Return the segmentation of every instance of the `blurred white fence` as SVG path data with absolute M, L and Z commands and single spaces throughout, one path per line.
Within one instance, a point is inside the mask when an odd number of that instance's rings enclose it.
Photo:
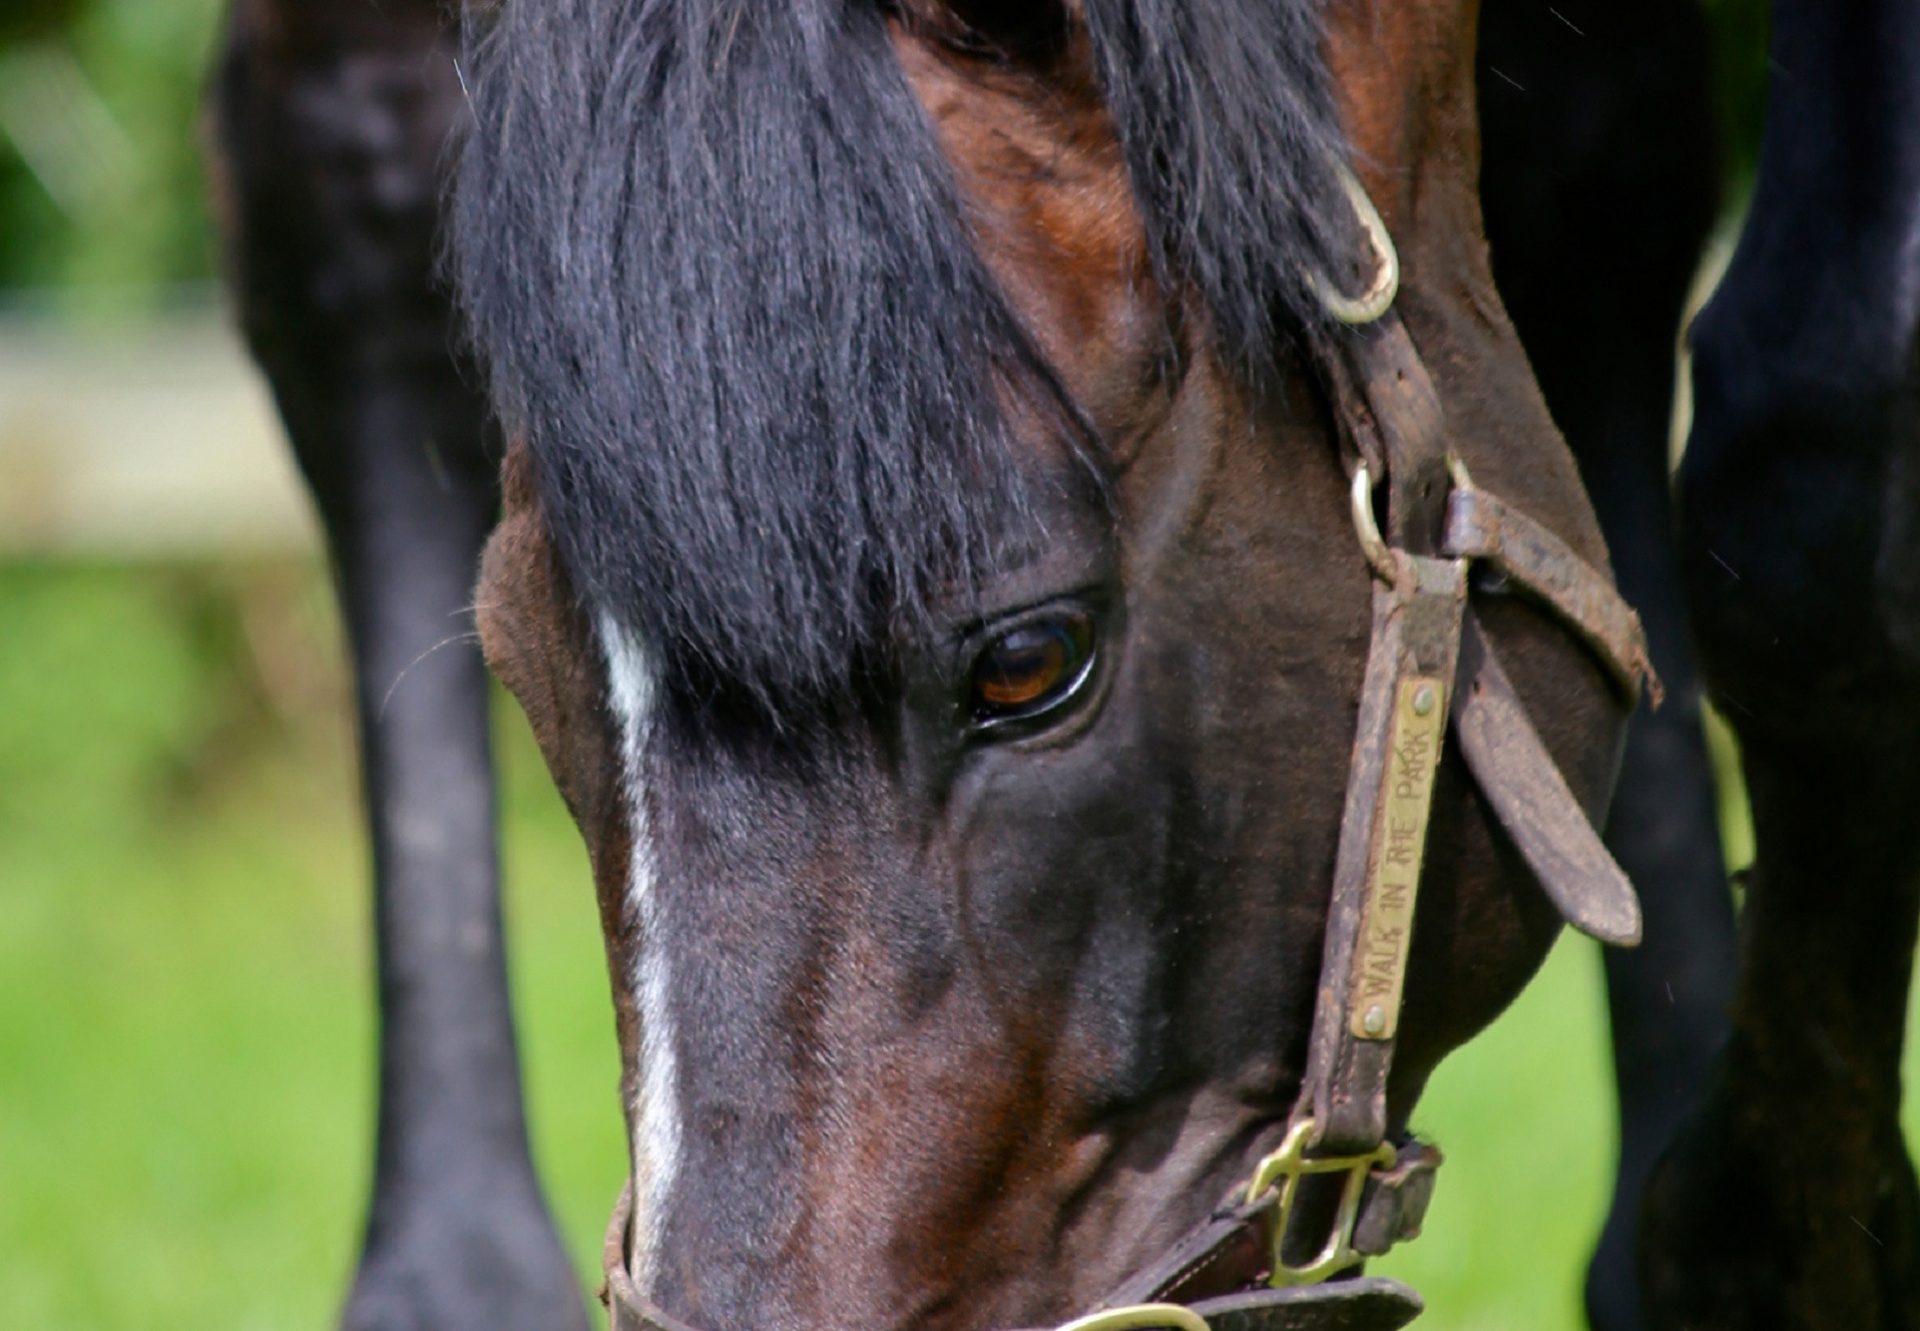
M 0 316 L 0 556 L 64 555 L 130 557 L 310 550 L 317 544 L 315 523 L 265 390 L 222 313 L 213 309 L 128 325 L 58 322 L 26 315 Z

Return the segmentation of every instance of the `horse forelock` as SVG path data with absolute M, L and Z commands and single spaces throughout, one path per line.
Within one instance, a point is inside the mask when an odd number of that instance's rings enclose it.
M 1065 456 L 1097 461 L 1088 424 L 978 252 L 966 199 L 897 58 L 887 5 L 824 0 L 757 5 L 699 0 L 559 0 L 503 7 L 473 39 L 467 75 L 476 120 L 464 150 L 453 222 L 453 267 L 496 404 L 531 444 L 548 522 L 578 592 L 597 612 L 649 644 L 667 691 L 736 692 L 769 716 L 793 720 L 883 663 L 899 635 L 921 629 L 935 599 L 988 578 L 1008 539 L 1027 530 L 1033 467 L 1011 420 L 1058 436 Z M 1326 266 L 1334 116 L 1322 69 L 1320 0 L 1195 7 L 1180 0 L 1088 0 L 1063 8 L 1082 28 L 1163 289 L 1189 288 L 1208 312 L 1219 355 L 1241 375 L 1263 375 L 1289 329 L 1314 322 L 1304 274 Z M 996 5 L 957 6 L 985 24 Z

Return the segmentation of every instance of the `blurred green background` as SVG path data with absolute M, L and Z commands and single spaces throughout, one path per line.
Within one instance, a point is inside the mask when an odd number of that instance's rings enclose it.
M 219 10 L 217 0 L 6 0 L 0 11 L 0 1328 L 322 1328 L 330 1324 L 352 1265 L 370 1166 L 373 1060 L 368 900 L 339 632 L 311 527 L 260 391 L 220 316 L 197 152 L 198 99 Z M 1612 1116 L 1597 953 L 1568 940 L 1515 1011 L 1441 1070 L 1420 1119 L 1452 1157 L 1424 1240 L 1384 1266 L 1426 1291 L 1432 1329 L 1540 1331 L 1577 1327 L 1583 1256 L 1602 1215 L 1612 1163 Z M 512 962 L 537 1157 L 586 1282 L 622 1168 L 611 1013 L 584 857 L 515 710 L 499 705 Z M 1753 124 L 1764 51 L 1750 3 L 1726 25 L 1729 123 Z M 1727 809 L 1733 858 L 1747 845 L 1737 799 Z
M 6 0 L 0 7 L 0 289 L 32 292 L 72 310 L 90 307 L 108 317 L 131 318 L 184 297 L 182 289 L 206 281 L 212 272 L 213 240 L 205 221 L 198 140 L 200 90 L 223 0 Z

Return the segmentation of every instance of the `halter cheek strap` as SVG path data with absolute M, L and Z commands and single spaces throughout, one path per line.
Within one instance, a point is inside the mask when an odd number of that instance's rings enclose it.
M 1644 684 L 1657 691 L 1639 621 L 1604 576 L 1543 525 L 1477 485 L 1449 449 L 1437 393 L 1400 319 L 1391 312 L 1370 327 L 1354 331 L 1323 367 L 1353 458 L 1355 535 L 1375 575 L 1370 644 L 1359 704 L 1308 1062 L 1288 1139 L 1256 1173 L 1287 1197 L 1315 1175 L 1339 1175 L 1343 1191 L 1330 1224 L 1316 1229 L 1312 1240 L 1282 1231 L 1273 1254 L 1273 1280 L 1315 1283 L 1360 1264 L 1372 1237 L 1354 1200 L 1395 1170 L 1387 1094 L 1398 1032 L 1433 795 L 1449 735 L 1500 822 L 1566 921 L 1610 944 L 1637 943 L 1641 927 L 1637 899 L 1540 739 L 1472 608 L 1473 567 L 1477 562 L 1561 620 L 1593 652 L 1630 710 Z M 1389 521 L 1385 537 L 1374 520 L 1374 478 L 1383 473 Z

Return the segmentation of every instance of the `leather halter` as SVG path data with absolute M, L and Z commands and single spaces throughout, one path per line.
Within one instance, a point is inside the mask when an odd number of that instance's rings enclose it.
M 1375 251 L 1380 276 L 1360 299 L 1321 293 L 1346 330 L 1319 348 L 1319 368 L 1342 435 L 1357 541 L 1373 573 L 1372 625 L 1324 939 L 1322 967 L 1304 1080 L 1284 1140 L 1199 1228 L 1090 1312 L 1055 1331 L 1396 1331 L 1424 1310 L 1416 1293 L 1394 1281 L 1353 1274 L 1361 1262 L 1419 1234 L 1441 1155 L 1413 1139 L 1390 1143 L 1387 1095 L 1434 785 L 1448 729 L 1487 802 L 1566 921 L 1604 942 L 1631 946 L 1640 936 L 1639 903 L 1540 739 L 1473 611 L 1472 566 L 1479 564 L 1554 616 L 1598 658 L 1630 711 L 1644 685 L 1660 696 L 1637 614 L 1617 595 L 1610 578 L 1509 502 L 1477 486 L 1449 448 L 1442 407 L 1427 370 L 1392 305 L 1399 274 L 1392 244 L 1363 189 L 1341 174 Z M 627 1269 L 633 1201 L 629 1184 L 610 1221 L 604 1255 L 611 1331 L 695 1331 L 645 1299 Z M 1375 489 L 1385 490 L 1387 524 L 1383 534 L 1375 516 Z

